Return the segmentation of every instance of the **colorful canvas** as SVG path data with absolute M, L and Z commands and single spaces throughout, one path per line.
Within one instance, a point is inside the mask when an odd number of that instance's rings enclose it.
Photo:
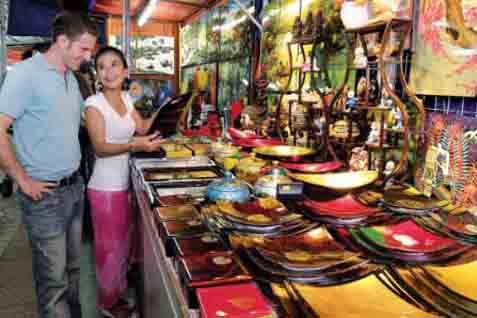
M 249 56 L 250 52 L 250 47 L 251 41 L 250 37 L 252 33 L 251 28 L 250 20 L 237 4 L 232 1 L 225 3 L 221 8 L 221 25 L 216 27 L 220 32 L 220 56 L 222 59 L 243 56 Z M 254 9 L 253 2 L 241 0 L 241 3 L 252 13 Z
M 411 83 L 418 94 L 456 96 L 475 96 L 477 92 L 477 81 L 474 74 L 477 69 L 477 55 L 475 51 L 477 44 L 477 2 L 470 0 L 422 0 L 420 4 L 415 49 L 416 53 L 412 62 Z
M 242 58 L 232 61 L 220 63 L 219 68 L 219 75 L 220 81 L 218 89 L 218 104 L 220 110 L 225 106 L 229 105 L 233 102 L 239 100 L 240 98 L 247 97 L 248 93 L 248 85 L 250 74 L 249 57 Z
M 426 137 L 427 147 L 434 146 L 446 150 L 449 154 L 449 170 L 448 177 L 438 173 L 433 183 L 434 189 L 440 189 L 439 194 L 445 196 L 454 204 L 473 210 L 477 209 L 477 126 L 474 118 L 457 118 L 454 116 L 435 113 L 430 115 L 427 122 Z M 423 179 L 423 171 L 424 167 L 420 166 L 417 170 L 416 177 L 416 184 L 422 187 Z
M 329 77 L 320 78 L 312 82 L 310 75 L 305 78 L 304 89 L 331 87 L 338 85 L 342 80 L 345 68 L 345 60 L 346 52 L 344 44 L 344 35 L 339 15 L 339 7 L 335 5 L 335 1 L 329 0 L 307 0 L 301 1 L 293 0 L 273 1 L 265 2 L 262 18 L 264 29 L 262 40 L 262 58 L 263 72 L 272 84 L 270 88 L 276 91 L 283 90 L 288 82 L 290 69 L 287 43 L 293 40 L 292 31 L 295 18 L 299 16 L 303 23 L 309 12 L 316 14 L 320 9 L 323 13 L 325 24 L 323 35 L 323 42 L 315 52 L 314 60 L 309 61 L 317 66 L 327 64 Z M 298 45 L 292 45 L 293 65 L 299 65 L 304 62 L 299 51 Z M 298 72 L 293 72 L 290 89 L 298 88 Z M 304 45 L 305 54 L 309 55 L 313 45 Z M 323 51 L 323 43 L 327 43 L 327 47 Z
M 132 36 L 130 41 L 132 57 L 135 67 L 134 71 L 137 73 L 158 73 L 171 75 L 174 74 L 174 60 L 175 56 L 174 43 L 174 38 L 166 36 L 153 36 L 155 37 L 135 35 Z M 112 35 L 109 40 L 110 45 L 117 47 L 121 47 L 121 37 Z

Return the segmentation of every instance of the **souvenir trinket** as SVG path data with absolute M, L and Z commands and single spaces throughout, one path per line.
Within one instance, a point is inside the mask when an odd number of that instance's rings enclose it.
M 363 47 L 360 46 L 355 49 L 355 53 L 354 62 L 353 60 L 354 66 L 358 69 L 365 69 L 367 66 L 367 58 L 364 54 L 364 50 Z
M 257 181 L 255 185 L 255 194 L 258 196 L 265 196 L 276 197 L 278 184 L 284 184 L 293 182 L 289 177 L 287 177 L 286 173 L 283 168 L 278 167 L 278 160 L 273 162 L 274 167 L 269 173 L 264 176 L 260 177 Z
M 250 196 L 250 192 L 249 188 L 245 183 L 233 178 L 231 171 L 226 171 L 225 175 L 223 180 L 210 183 L 207 188 L 207 196 L 209 200 L 213 201 L 222 200 L 236 202 L 244 202 L 248 200 Z

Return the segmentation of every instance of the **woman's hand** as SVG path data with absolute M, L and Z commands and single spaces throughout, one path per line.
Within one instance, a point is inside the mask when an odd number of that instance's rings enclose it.
M 152 152 L 159 150 L 161 144 L 163 140 L 160 138 L 160 134 L 159 132 L 155 132 L 155 133 L 145 136 L 139 136 L 133 137 L 133 139 L 131 143 L 132 144 L 132 148 L 131 150 L 135 152 L 137 151 Z

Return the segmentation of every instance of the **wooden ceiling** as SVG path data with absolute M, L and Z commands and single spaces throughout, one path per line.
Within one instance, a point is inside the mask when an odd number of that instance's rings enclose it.
M 183 23 L 200 13 L 213 7 L 218 0 L 158 0 L 155 11 L 151 17 L 151 19 L 171 23 Z M 96 0 L 93 12 L 118 16 L 122 15 L 122 0 Z M 148 0 L 130 0 L 130 13 L 131 17 L 135 18 L 146 4 Z

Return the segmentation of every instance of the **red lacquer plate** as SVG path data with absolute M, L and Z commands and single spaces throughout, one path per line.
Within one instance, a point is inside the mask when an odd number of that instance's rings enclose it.
M 178 252 L 181 257 L 186 257 L 194 255 L 199 255 L 211 252 L 223 251 L 227 251 L 228 249 L 220 239 L 216 236 L 211 233 L 207 233 L 198 237 L 179 239 L 174 237 L 174 243 Z
M 183 258 L 181 262 L 187 278 L 188 285 L 192 287 L 210 286 L 251 280 L 251 276 L 244 270 L 236 260 L 232 252 L 218 252 L 216 253 L 209 253 L 201 255 L 196 255 Z
M 277 139 L 273 139 L 253 138 L 233 138 L 232 140 L 232 144 L 238 146 L 240 146 L 246 148 L 251 148 L 264 146 L 283 145 L 283 142 Z
M 254 283 L 242 283 L 230 285 L 202 288 L 196 290 L 200 306 L 201 318 L 217 318 L 230 317 L 245 318 L 272 317 L 273 313 L 272 309 L 265 299 L 262 293 Z
M 296 163 L 284 162 L 280 162 L 280 166 L 287 169 L 295 171 L 303 172 L 318 173 L 323 173 L 335 171 L 341 168 L 344 165 L 339 161 L 329 161 L 331 162 L 313 163 Z
M 316 201 L 308 199 L 305 199 L 303 205 L 311 212 L 320 215 L 327 215 L 342 218 L 354 218 L 358 217 L 369 216 L 382 211 L 383 210 L 379 208 L 366 206 L 355 199 L 353 197 L 350 193 L 346 195 L 336 199 L 324 201 Z
M 391 225 L 369 227 L 359 229 L 360 233 L 375 244 L 387 249 L 392 249 L 405 252 L 420 253 L 430 253 L 437 252 L 456 246 L 462 246 L 454 240 L 436 235 L 424 229 L 416 224 L 413 220 L 410 219 L 399 223 Z
M 253 139 L 262 138 L 256 134 L 256 133 L 248 131 L 243 131 L 236 128 L 230 128 L 228 131 L 230 135 L 233 139 L 236 139 L 253 138 Z
M 306 251 L 311 255 L 316 255 L 318 256 L 322 253 L 330 252 L 329 253 L 335 252 L 344 253 L 346 252 L 343 246 L 339 243 L 335 241 L 324 226 L 320 226 L 320 227 L 298 235 L 290 236 L 285 236 L 274 238 L 265 239 L 263 248 L 271 252 L 276 252 L 281 253 L 300 251 Z

